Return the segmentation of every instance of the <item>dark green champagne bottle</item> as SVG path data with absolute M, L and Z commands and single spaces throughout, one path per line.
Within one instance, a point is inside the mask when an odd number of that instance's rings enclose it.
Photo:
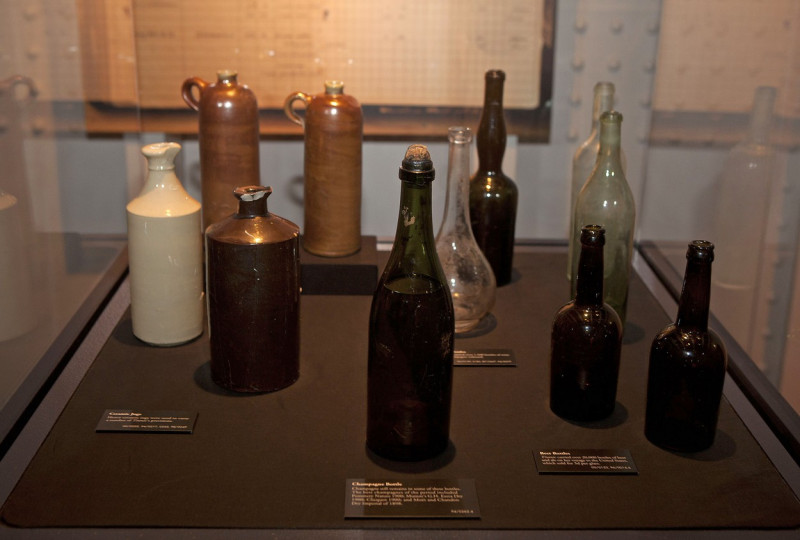
M 485 94 L 483 110 L 476 138 L 479 164 L 477 171 L 470 181 L 470 215 L 473 234 L 478 244 L 491 266 L 495 276 L 497 287 L 511 282 L 516 216 L 518 201 L 518 188 L 512 180 L 502 172 L 502 165 L 506 144 L 506 131 L 503 107 L 503 88 L 505 73 L 500 70 L 488 70 L 485 75 Z
M 596 224 L 582 227 L 580 239 L 581 248 L 577 273 L 577 293 L 575 299 L 565 305 L 557 312 L 552 327 L 551 340 L 550 407 L 558 415 L 568 419 L 585 421 L 602 419 L 610 415 L 615 407 L 621 348 L 622 326 L 618 316 L 611 306 L 603 302 L 603 252 L 605 240 L 605 230 Z
M 685 275 L 676 322 L 662 330 L 655 338 L 651 347 L 648 378 L 645 435 L 653 444 L 676 451 L 691 452 L 706 449 L 713 444 L 727 363 L 727 352 L 721 340 L 708 326 L 711 278 L 711 266 L 714 256 L 714 246 L 710 242 L 699 240 L 689 243 Z
M 431 207 L 431 185 L 435 173 L 427 148 L 422 145 L 411 145 L 400 167 L 401 197 L 396 236 L 390 256 L 373 297 L 369 321 L 368 370 L 367 447 L 382 457 L 404 461 L 424 460 L 440 453 L 448 446 L 452 383 L 455 322 L 451 294 L 435 248 Z

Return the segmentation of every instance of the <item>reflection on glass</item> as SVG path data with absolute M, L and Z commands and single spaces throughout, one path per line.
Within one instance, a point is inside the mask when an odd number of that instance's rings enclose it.
M 764 86 L 757 88 L 745 139 L 733 147 L 726 159 L 715 189 L 716 199 L 714 210 L 713 237 L 717 246 L 718 264 L 713 283 L 718 298 L 715 302 L 724 324 L 756 362 L 761 363 L 761 352 L 757 344 L 760 326 L 757 312 L 758 297 L 765 292 L 759 289 L 768 233 L 767 217 L 774 184 L 776 152 L 769 140 L 776 94 L 776 88 Z
M 0 118 L 4 119 L 0 130 L 0 156 L 2 163 L 0 170 L 0 343 L 24 334 L 33 328 L 36 320 L 36 308 L 34 302 L 30 259 L 28 249 L 31 243 L 32 222 L 23 149 L 23 131 L 18 102 L 30 100 L 36 96 L 37 90 L 32 80 L 27 77 L 16 75 L 0 81 Z

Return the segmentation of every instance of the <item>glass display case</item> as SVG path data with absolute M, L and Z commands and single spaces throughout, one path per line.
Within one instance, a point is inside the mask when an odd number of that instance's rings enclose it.
M 54 447 L 47 434 L 70 431 L 59 421 L 91 408 L 82 387 L 103 394 L 101 373 L 118 382 L 107 347 L 137 345 L 119 337 L 127 321 L 128 297 L 125 205 L 139 193 L 147 172 L 141 146 L 166 140 L 181 143 L 176 173 L 192 196 L 201 199 L 197 114 L 181 100 L 181 83 L 191 76 L 213 81 L 218 70 L 234 70 L 259 98 L 261 184 L 271 186 L 270 209 L 295 223 L 303 223 L 303 132 L 283 114 L 283 99 L 298 91 L 320 93 L 327 79 L 339 79 L 364 107 L 361 231 L 377 240 L 377 252 L 362 250 L 361 256 L 380 269 L 395 233 L 397 161 L 411 142 L 426 142 L 438 173 L 433 185 L 434 223 L 437 228 L 444 209 L 449 125 L 478 126 L 486 69 L 506 71 L 507 145 L 503 169 L 520 188 L 516 230 L 519 263 L 504 300 L 500 287 L 494 326 L 477 338 L 496 347 L 492 334 L 518 350 L 528 350 L 514 339 L 551 321 L 559 300 L 569 301 L 566 258 L 570 214 L 572 155 L 591 130 L 593 89 L 598 80 L 616 85 L 614 108 L 621 112 L 626 174 L 636 203 L 634 315 L 625 328 L 628 362 L 644 362 L 655 327 L 674 318 L 689 241 L 711 240 L 717 247 L 711 298 L 712 326 L 725 340 L 730 356 L 725 392 L 730 433 L 750 433 L 755 441 L 724 436 L 721 461 L 764 453 L 789 489 L 780 503 L 788 509 L 771 527 L 773 536 L 795 535 L 800 472 L 800 212 L 800 7 L 795 0 L 562 0 L 512 1 L 486 6 L 479 2 L 350 2 L 311 0 L 289 5 L 269 0 L 198 1 L 0 0 L 0 496 L 5 502 L 28 468 L 37 471 L 36 449 Z M 346 334 L 348 317 L 333 324 L 320 315 L 343 307 L 361 314 L 364 295 L 304 295 L 312 330 L 361 355 L 361 344 L 345 345 L 326 324 Z M 618 433 L 647 460 L 655 454 L 633 437 L 641 411 L 630 408 L 618 424 L 593 431 L 607 447 Z M 667 529 L 748 528 L 748 522 L 613 522 L 622 529 Z M 456 440 L 455 458 L 423 472 L 376 463 L 388 478 L 403 474 L 433 476 L 448 465 L 462 472 L 469 454 Z M 536 344 L 530 358 L 516 357 L 521 380 L 536 380 L 547 351 Z M 499 528 L 566 529 L 567 525 L 546 521 L 542 526 L 492 519 L 488 501 L 483 521 Z M 546 408 L 546 395 L 532 394 L 527 402 L 521 390 L 508 393 L 523 410 Z M 202 338 L 180 353 L 152 349 L 153 359 L 205 355 Z M 256 518 L 246 523 L 207 520 L 202 526 L 272 528 Z M 333 529 L 391 528 L 392 524 L 344 521 Z M 534 443 L 487 429 L 499 437 L 498 449 Z M 493 370 L 485 377 L 495 393 L 505 388 L 496 368 L 457 368 Z M 311 416 L 291 416 L 292 421 L 330 420 L 326 415 L 291 402 Z M 591 448 L 592 437 L 570 425 L 577 447 Z M 36 537 L 43 529 L 9 528 L 2 530 L 19 538 Z M 144 522 L 186 532 L 192 525 L 168 520 Z M 573 528 L 604 529 L 602 520 L 573 521 Z M 665 461 L 690 478 L 679 457 L 670 453 Z M 480 391 L 472 373 L 461 376 L 470 393 Z M 625 399 L 638 404 L 643 390 L 632 389 Z M 100 409 L 131 405 L 112 401 L 109 393 Z M 497 465 L 485 453 L 474 454 L 487 461 L 482 474 Z M 107 522 L 130 533 L 137 523 Z M 202 387 L 201 368 L 186 380 Z M 321 374 L 307 364 L 310 381 Z M 627 380 L 640 381 L 640 365 Z M 82 527 L 78 521 L 47 526 Z M 346 401 L 355 412 L 366 404 Z M 303 344 L 307 352 L 325 343 Z M 121 386 L 120 396 L 136 395 Z

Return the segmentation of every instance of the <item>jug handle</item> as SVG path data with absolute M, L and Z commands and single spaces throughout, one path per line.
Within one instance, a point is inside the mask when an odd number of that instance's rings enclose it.
M 199 111 L 200 106 L 199 99 L 194 96 L 193 89 L 196 87 L 200 96 L 208 85 L 208 83 L 198 77 L 194 77 L 187 79 L 183 82 L 181 90 L 182 97 L 189 107 L 197 111 Z
M 301 100 L 304 102 L 306 107 L 308 107 L 313 97 L 301 92 L 295 92 L 287 97 L 284 104 L 284 111 L 289 120 L 299 125 L 304 127 L 304 120 L 295 111 L 293 106 L 294 101 Z
M 0 82 L 0 92 L 4 92 L 9 89 L 13 89 L 18 86 L 24 86 L 27 90 L 27 97 L 15 96 L 17 100 L 22 101 L 35 98 L 38 94 L 38 90 L 33 81 L 30 77 L 19 75 L 14 75 Z

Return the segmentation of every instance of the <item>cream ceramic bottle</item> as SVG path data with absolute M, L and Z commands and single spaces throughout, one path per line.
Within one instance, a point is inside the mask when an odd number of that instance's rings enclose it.
M 144 146 L 141 151 L 148 161 L 148 175 L 142 192 L 127 205 L 128 240 L 133 334 L 141 340 L 155 346 L 174 346 L 191 340 L 202 334 L 204 306 L 203 285 L 203 258 L 201 224 L 201 205 L 186 192 L 175 173 L 174 160 L 181 148 L 179 144 L 166 142 Z

